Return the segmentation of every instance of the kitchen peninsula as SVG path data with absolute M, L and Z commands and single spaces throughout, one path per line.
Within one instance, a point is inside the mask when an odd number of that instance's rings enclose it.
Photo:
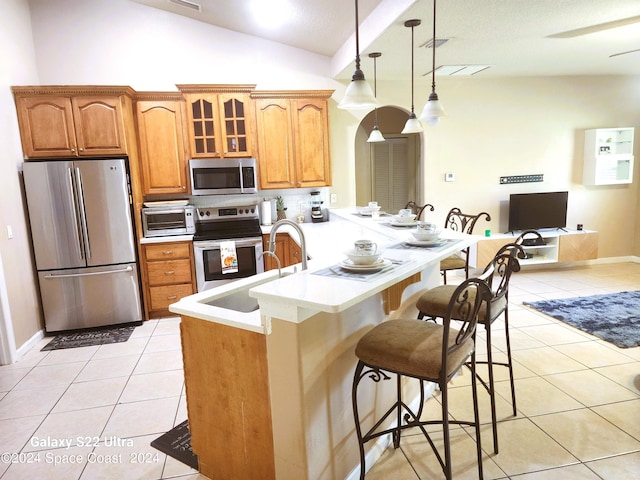
M 358 467 L 358 452 L 351 407 L 351 384 L 356 361 L 353 351 L 359 338 L 399 308 L 403 300 L 420 290 L 439 284 L 439 260 L 477 241 L 476 237 L 445 231 L 442 236 L 447 241 L 435 248 L 409 247 L 403 242 L 411 236 L 407 228 L 393 228 L 384 222 L 356 216 L 353 208 L 332 212 L 331 222 L 302 225 L 310 258 L 308 269 L 278 278 L 278 271 L 274 270 L 187 297 L 169 307 L 172 312 L 180 314 L 188 413 L 194 452 L 199 456 L 200 472 L 211 478 L 226 478 L 295 480 L 340 479 L 349 477 Z M 338 264 L 344 259 L 343 253 L 359 238 L 373 239 L 391 264 L 387 269 L 367 275 L 344 276 Z M 395 391 L 395 382 L 382 382 L 362 390 L 361 403 L 369 420 L 388 408 L 386 401 Z M 371 461 L 375 461 L 383 445 L 372 445 Z M 259 309 L 253 310 L 251 304 L 257 302 Z

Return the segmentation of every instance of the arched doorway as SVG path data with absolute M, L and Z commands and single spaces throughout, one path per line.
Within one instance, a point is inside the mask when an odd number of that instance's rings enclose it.
M 375 143 L 368 143 L 367 139 L 374 123 L 375 112 L 369 112 L 361 122 L 356 133 L 355 144 L 356 205 L 366 205 L 370 201 L 375 200 L 382 206 L 382 210 L 391 213 L 396 213 L 410 201 L 422 204 L 424 195 L 423 190 L 422 134 L 400 134 L 408 117 L 408 112 L 398 107 L 388 106 L 378 108 L 377 114 L 379 127 L 385 138 L 385 142 Z

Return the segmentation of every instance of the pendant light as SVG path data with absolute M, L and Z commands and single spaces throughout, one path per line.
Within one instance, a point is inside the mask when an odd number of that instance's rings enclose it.
M 405 27 L 411 28 L 411 113 L 401 133 L 404 134 L 419 133 L 423 131 L 422 125 L 415 115 L 414 108 L 414 28 L 422 23 L 420 19 L 413 19 L 412 20 L 408 20 L 404 23 Z
M 374 125 L 367 142 L 371 143 L 384 142 L 385 139 L 379 129 L 377 122 L 377 108 L 374 108 Z M 374 98 L 377 94 L 377 73 L 376 62 L 377 58 L 383 55 L 379 52 L 374 52 L 369 54 L 369 58 L 373 58 L 374 62 Z
M 422 112 L 420 119 L 433 126 L 438 124 L 440 118 L 445 116 L 445 113 L 441 103 L 435 90 L 435 72 L 436 28 L 436 0 L 434 0 L 433 7 L 433 20 L 432 67 L 432 90 Z
M 338 108 L 350 110 L 375 108 L 378 104 L 370 87 L 365 79 L 364 74 L 360 68 L 359 39 L 358 0 L 355 0 L 355 27 L 356 49 L 356 56 L 355 63 L 356 69 L 352 77 L 351 82 L 347 88 L 344 97 L 338 106 Z

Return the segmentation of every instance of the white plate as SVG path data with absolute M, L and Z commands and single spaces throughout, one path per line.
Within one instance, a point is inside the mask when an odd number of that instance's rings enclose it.
M 416 226 L 419 222 L 414 220 L 410 222 L 399 222 L 395 220 L 391 220 L 389 223 L 393 226 L 400 227 L 412 227 Z
M 404 241 L 408 244 L 412 246 L 423 247 L 432 247 L 444 245 L 446 242 L 446 240 L 440 239 L 424 241 L 418 240 L 412 237 Z
M 189 200 L 170 200 L 166 201 L 162 201 L 144 202 L 144 206 L 150 208 L 158 208 L 170 206 L 185 206 L 189 204 Z
M 377 262 L 371 265 L 358 265 L 354 264 L 349 260 L 345 260 L 340 263 L 340 266 L 346 270 L 354 272 L 374 272 L 382 269 L 392 265 L 391 261 L 387 259 L 379 259 Z

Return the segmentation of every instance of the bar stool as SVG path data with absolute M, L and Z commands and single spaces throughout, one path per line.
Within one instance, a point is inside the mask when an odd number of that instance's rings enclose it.
M 483 216 L 487 221 L 491 221 L 491 217 L 488 213 L 484 212 L 477 214 L 468 214 L 464 213 L 458 208 L 452 208 L 448 213 L 445 222 L 445 228 L 469 234 L 472 234 L 478 220 Z M 453 270 L 465 269 L 465 279 L 469 278 L 469 262 L 470 246 L 459 252 L 444 259 L 440 263 L 440 268 L 444 284 L 447 284 L 447 272 Z
M 494 376 L 493 365 L 508 367 L 509 373 L 513 412 L 513 416 L 517 416 L 515 389 L 509 333 L 508 312 L 508 290 L 511 274 L 520 270 L 520 265 L 516 257 L 524 255 L 524 251 L 521 246 L 515 243 L 511 243 L 502 247 L 485 269 L 483 275 L 492 292 L 491 298 L 481 310 L 478 315 L 478 324 L 484 325 L 486 337 L 487 360 L 475 362 L 479 364 L 486 364 L 488 368 L 488 382 L 479 375 L 476 376 L 490 396 L 493 434 L 494 453 L 498 454 L 497 419 L 495 401 Z M 449 285 L 440 285 L 425 292 L 416 302 L 416 306 L 419 311 L 418 319 L 435 320 L 446 316 L 450 300 L 455 293 L 457 286 Z M 505 332 L 507 355 L 507 362 L 497 362 L 493 361 L 492 344 L 492 323 L 504 313 Z M 458 318 L 454 316 L 454 320 L 467 321 L 462 318 Z
M 420 221 L 423 211 L 429 207 L 429 211 L 433 212 L 434 210 L 434 206 L 428 203 L 423 206 L 419 206 L 416 202 L 412 201 L 410 201 L 405 205 L 405 209 L 411 209 L 412 213 L 416 215 L 416 220 Z
M 390 320 L 377 325 L 360 339 L 355 350 L 358 362 L 355 370 L 352 391 L 352 402 L 360 455 L 360 479 L 364 480 L 365 472 L 364 444 L 370 440 L 391 433 L 395 449 L 399 447 L 402 429 L 418 427 L 426 438 L 437 458 L 447 479 L 452 479 L 451 453 L 449 423 L 475 426 L 479 478 L 483 478 L 480 430 L 475 369 L 475 331 L 479 311 L 483 302 L 490 300 L 491 292 L 484 279 L 474 278 L 465 281 L 454 290 L 447 307 L 442 325 L 413 319 Z M 363 377 L 369 377 L 376 382 L 392 379 L 387 373 L 396 373 L 396 401 L 364 436 L 360 424 L 357 397 L 357 388 Z M 448 412 L 448 382 L 468 361 L 473 375 L 472 388 L 474 415 L 474 421 L 450 420 Z M 424 390 L 422 386 L 424 381 L 435 382 L 441 391 L 442 420 L 425 421 L 421 419 L 424 401 Z M 402 399 L 401 376 L 416 378 L 420 381 L 420 408 L 414 413 Z M 442 424 L 444 440 L 444 460 L 424 427 L 433 424 Z M 460 330 L 452 329 L 449 322 L 453 318 L 461 318 L 465 320 Z M 395 426 L 378 431 L 386 420 L 393 421 L 395 416 Z

